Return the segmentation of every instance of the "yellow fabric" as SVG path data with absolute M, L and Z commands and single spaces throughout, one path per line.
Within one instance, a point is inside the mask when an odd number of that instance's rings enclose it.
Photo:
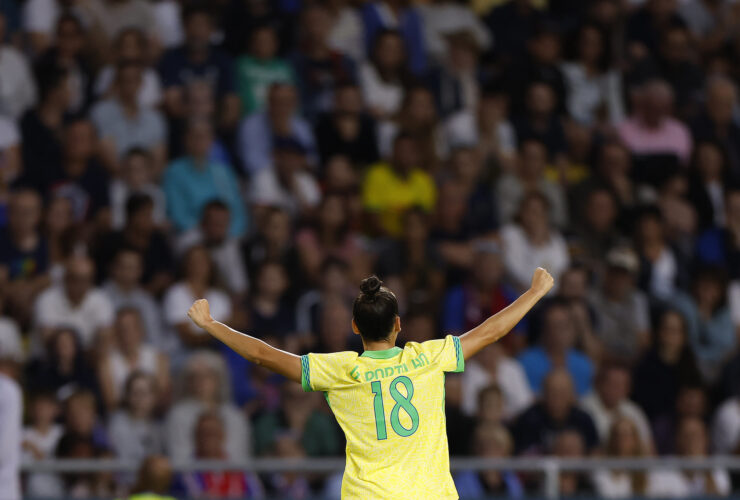
M 175 500 L 174 497 L 169 496 L 165 496 L 149 493 L 143 493 L 141 494 L 135 494 L 128 497 L 128 500 Z
M 444 373 L 464 371 L 464 360 L 459 338 L 451 336 L 422 343 L 408 342 L 403 349 L 397 347 L 387 351 L 369 351 L 360 356 L 353 352 L 342 352 L 327 354 L 309 354 L 302 357 L 303 369 L 302 383 L 305 390 L 324 391 L 330 406 L 347 439 L 346 464 L 342 485 L 342 500 L 392 499 L 458 499 L 457 493 L 450 473 L 444 402 Z M 379 426 L 384 428 L 385 435 L 379 440 Z M 411 413 L 416 413 L 415 423 Z M 370 355 L 386 357 L 380 359 Z
M 379 163 L 370 167 L 365 178 L 362 191 L 363 203 L 366 210 L 380 215 L 382 228 L 390 235 L 397 236 L 402 233 L 402 216 L 405 210 L 418 205 L 429 212 L 436 202 L 436 188 L 434 182 L 429 174 L 420 169 L 413 169 L 406 178 L 400 177 L 388 163 Z
M 484 15 L 489 13 L 494 8 L 509 2 L 511 0 L 471 0 L 470 4 L 473 11 L 479 15 Z M 542 10 L 548 7 L 548 0 L 533 0 L 532 3 L 535 8 Z

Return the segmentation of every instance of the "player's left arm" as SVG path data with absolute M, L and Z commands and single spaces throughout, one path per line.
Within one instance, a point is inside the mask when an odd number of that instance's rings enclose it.
M 276 373 L 301 384 L 301 360 L 299 356 L 276 348 L 258 339 L 232 329 L 226 325 L 215 320 L 211 317 L 208 302 L 204 298 L 196 301 L 188 311 L 188 315 L 195 324 L 206 331 L 211 335 L 222 342 L 249 361 L 263 366 Z
M 537 268 L 534 273 L 530 288 L 511 304 L 500 312 L 489 318 L 481 324 L 461 336 L 460 341 L 464 358 L 468 359 L 490 344 L 495 342 L 508 333 L 534 306 L 552 288 L 554 281 L 551 275 L 542 268 Z

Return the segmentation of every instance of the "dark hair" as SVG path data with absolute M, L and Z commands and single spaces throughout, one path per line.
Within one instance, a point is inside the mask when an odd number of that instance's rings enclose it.
M 219 199 L 213 199 L 207 202 L 204 206 L 202 210 L 202 215 L 211 210 L 222 210 L 230 213 L 230 208 L 226 203 Z
M 65 84 L 69 73 L 66 69 L 56 64 L 44 64 L 37 67 L 35 73 L 35 79 L 38 86 L 39 98 L 39 102 L 43 103 L 53 92 L 60 88 L 61 85 Z
M 187 24 L 193 17 L 200 15 L 206 16 L 213 23 L 213 12 L 206 1 L 196 1 L 188 4 L 183 10 L 181 16 L 183 24 Z
M 399 311 L 397 299 L 393 293 L 387 288 L 382 286 L 383 282 L 378 277 L 373 275 L 363 280 L 360 286 L 361 293 L 355 300 L 353 306 L 353 319 L 363 339 L 373 341 L 386 340 L 390 334 Z
M 133 194 L 127 199 L 126 203 L 125 208 L 127 219 L 131 218 L 139 212 L 144 209 L 148 209 L 154 207 L 154 202 L 150 195 L 144 194 L 140 194 L 136 193 L 138 194 Z

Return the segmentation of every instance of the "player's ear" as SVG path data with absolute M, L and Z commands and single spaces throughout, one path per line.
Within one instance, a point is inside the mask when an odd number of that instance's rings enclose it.
M 354 317 L 351 322 L 352 330 L 354 334 L 360 335 L 360 332 L 355 322 Z
M 394 333 L 399 333 L 401 330 L 401 320 L 400 316 L 397 315 L 395 319 L 394 328 Z

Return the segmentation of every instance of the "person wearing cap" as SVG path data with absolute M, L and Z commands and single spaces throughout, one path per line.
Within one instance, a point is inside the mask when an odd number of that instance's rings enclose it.
M 648 298 L 636 287 L 636 276 L 639 269 L 639 260 L 630 248 L 614 248 L 607 253 L 606 260 L 607 265 L 601 286 L 592 296 L 592 305 L 599 319 L 595 333 L 604 346 L 606 351 L 623 361 L 633 362 L 649 344 L 650 324 Z
M 321 194 L 318 184 L 314 178 L 307 170 L 307 157 L 308 151 L 300 141 L 292 137 L 283 138 L 279 136 L 273 143 L 273 165 L 256 173 L 251 186 L 250 201 L 258 210 L 262 207 L 280 207 L 289 212 L 294 216 L 303 215 L 317 207 L 321 200 Z
M 187 156 L 174 160 L 164 173 L 163 188 L 166 194 L 168 215 L 177 231 L 183 232 L 198 226 L 203 208 L 208 202 L 218 199 L 228 205 L 231 217 L 229 233 L 233 236 L 241 236 L 247 228 L 247 213 L 242 200 L 238 181 L 233 171 L 229 166 L 214 161 L 209 157 L 214 137 L 213 126 L 207 120 L 195 120 L 188 124 L 185 140 Z

